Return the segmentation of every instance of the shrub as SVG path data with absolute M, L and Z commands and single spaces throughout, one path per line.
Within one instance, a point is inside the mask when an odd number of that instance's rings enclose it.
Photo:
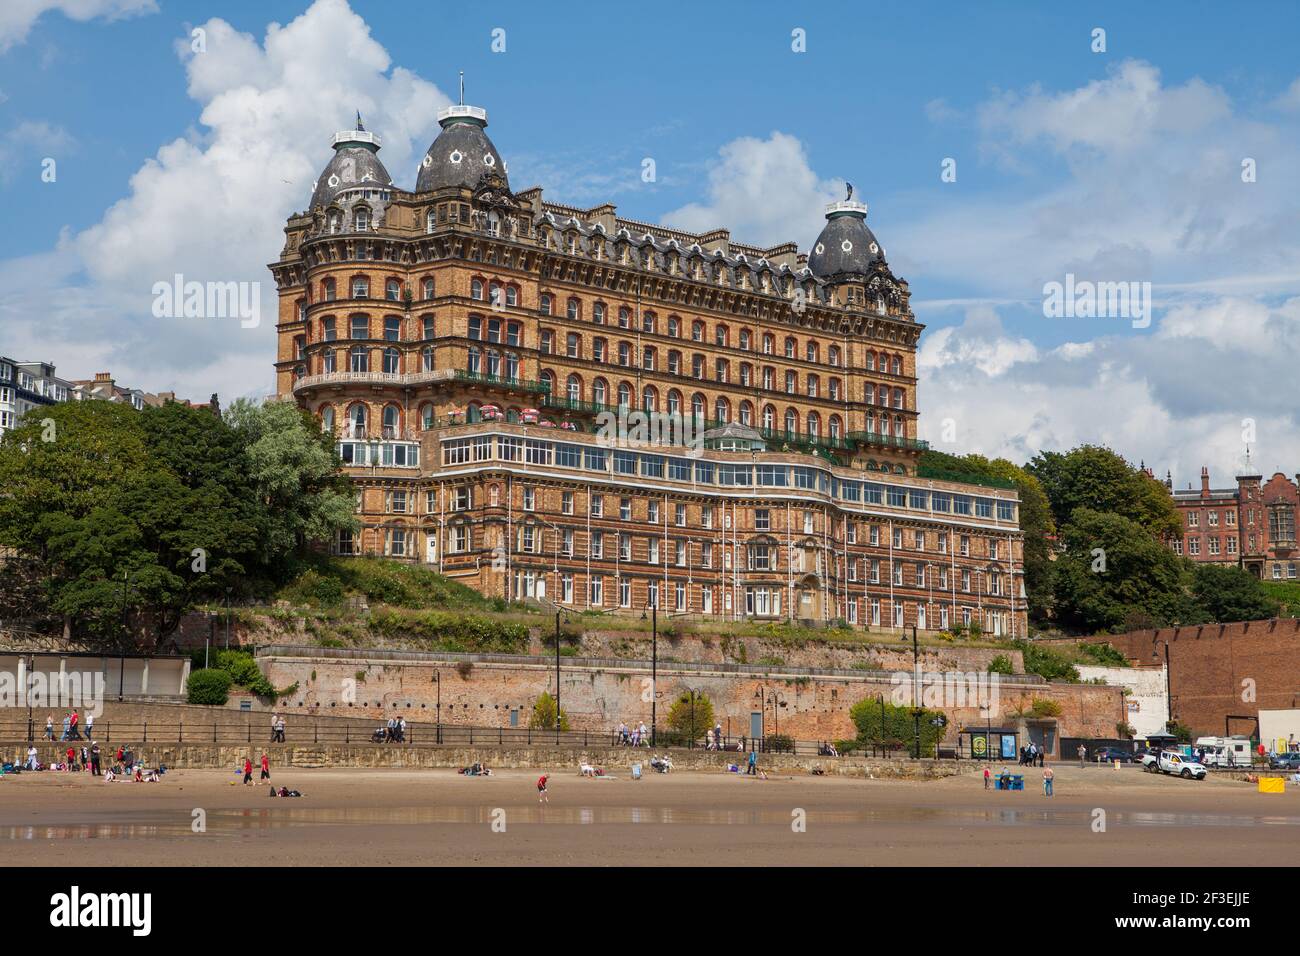
M 987 670 L 988 673 L 1008 674 L 1013 674 L 1014 670 L 1011 658 L 1007 655 L 999 654 L 992 659 L 989 664 Z
M 791 736 L 784 734 L 773 734 L 765 738 L 766 749 L 770 752 L 777 753 L 794 753 L 794 741 Z
M 533 729 L 550 730 L 556 729 L 556 721 L 557 711 L 555 699 L 547 692 L 543 691 L 536 700 L 531 718 L 530 725 Z M 559 730 L 564 731 L 570 730 L 567 715 L 559 712 Z
M 1054 700 L 1047 699 L 1035 698 L 1031 704 L 1030 712 L 1034 717 L 1043 718 L 1059 718 L 1063 712 L 1060 703 Z
M 192 670 L 187 682 L 187 699 L 189 704 L 216 705 L 224 705 L 227 701 L 232 681 L 229 674 L 223 670 L 212 668 Z
M 692 711 L 692 699 L 690 693 L 679 693 L 670 707 L 667 719 L 668 727 L 688 740 L 698 739 L 713 728 L 715 722 L 713 705 L 707 696 L 699 694 L 695 695 Z

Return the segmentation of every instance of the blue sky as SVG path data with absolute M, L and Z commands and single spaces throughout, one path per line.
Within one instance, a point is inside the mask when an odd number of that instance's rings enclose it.
M 1300 431 L 1279 386 L 1300 356 L 1300 191 L 1299 4 L 1259 4 L 1229 16 L 1213 4 L 1099 4 L 698 4 L 680 18 L 644 14 L 639 5 L 453 4 L 355 1 L 214 3 L 162 0 L 38 0 L 0 15 L 0 192 L 16 228 L 0 232 L 0 274 L 26 289 L 0 306 L 0 352 L 53 360 L 73 378 L 110 367 L 124 383 L 200 396 L 269 392 L 273 330 L 186 325 L 148 315 L 149 287 L 177 270 L 198 278 L 260 280 L 272 296 L 264 264 L 278 255 L 284 214 L 303 206 L 333 136 L 359 106 L 385 141 L 383 156 L 399 185 L 410 187 L 416 160 L 437 132 L 433 117 L 465 69 L 468 101 L 485 107 L 515 188 L 541 183 L 550 199 L 586 206 L 612 200 L 626 216 L 695 228 L 729 225 L 738 241 L 813 243 L 823 204 L 852 180 L 894 269 L 910 281 L 923 338 L 921 407 L 933 441 L 944 419 L 956 427 L 952 448 L 1023 458 L 1039 449 L 1097 440 L 1191 481 L 1203 461 L 1224 478 L 1250 447 L 1263 468 L 1299 469 Z M 1155 322 L 1140 330 L 1121 319 L 1051 320 L 1042 315 L 1042 285 L 1066 275 L 1154 284 Z M 188 52 L 192 27 L 206 29 L 207 50 Z M 42 158 L 57 160 L 57 182 L 41 182 Z M 640 182 L 642 158 L 655 159 L 657 182 Z M 956 159 L 957 182 L 939 180 L 944 158 Z M 806 30 L 807 52 L 791 51 L 793 29 Z M 1257 163 L 1257 181 L 1241 182 L 1242 159 Z M 505 30 L 505 53 L 491 52 L 493 28 Z M 1106 30 L 1106 52 L 1091 50 L 1096 27 Z

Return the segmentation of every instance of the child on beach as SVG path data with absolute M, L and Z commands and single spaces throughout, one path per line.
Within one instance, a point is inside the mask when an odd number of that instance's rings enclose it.
M 539 802 L 549 802 L 547 791 L 547 784 L 548 776 L 544 774 L 537 780 L 537 787 L 539 795 Z

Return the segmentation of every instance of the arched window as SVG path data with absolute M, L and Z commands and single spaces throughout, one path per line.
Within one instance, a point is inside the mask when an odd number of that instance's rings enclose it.
M 905 407 L 904 402 L 904 390 L 900 388 L 893 388 L 893 407 L 897 409 L 901 409 Z
M 657 390 L 652 386 L 645 386 L 643 390 L 642 399 L 642 407 L 645 412 L 653 412 L 657 411 L 657 402 L 658 404 Z
M 764 333 L 762 340 L 762 350 L 764 354 L 773 354 L 775 345 L 774 335 Z
M 364 277 L 355 277 L 352 281 L 352 297 L 355 299 L 361 299 L 368 298 L 368 291 L 369 285 L 368 280 Z
M 766 405 L 763 410 L 762 417 L 762 428 L 769 430 L 774 430 L 775 426 L 775 411 L 774 407 L 770 405 Z
M 325 301 L 334 301 L 336 298 L 336 284 L 334 278 L 328 278 L 322 281 L 322 299 Z
M 355 346 L 350 349 L 350 365 L 349 370 L 352 372 L 368 372 L 368 360 L 369 352 L 364 346 Z
M 840 366 L 840 350 L 838 346 L 832 345 L 828 347 L 828 361 L 831 366 Z
M 326 405 L 321 408 L 321 422 L 322 432 L 333 436 L 335 423 L 335 413 L 333 407 L 329 405 Z
M 668 318 L 667 331 L 668 336 L 675 338 L 680 337 L 680 320 L 678 316 L 673 315 Z
M 753 422 L 753 405 L 748 401 L 742 401 L 738 408 L 739 424 L 752 428 Z
M 600 301 L 593 303 L 593 322 L 596 324 L 605 324 L 606 320 L 606 304 Z
M 785 391 L 789 394 L 794 394 L 797 390 L 797 374 L 793 371 L 787 371 L 785 375 Z
M 387 405 L 383 411 L 383 437 L 388 438 L 394 438 L 399 437 L 399 431 L 400 413 L 398 408 L 393 405 Z
M 839 400 L 841 396 L 841 380 L 838 378 L 830 378 L 828 382 L 829 397 L 833 400 Z
M 337 210 L 331 210 L 328 216 L 328 232 L 331 234 L 336 234 L 340 232 L 341 224 L 341 213 Z
M 567 397 L 570 401 L 575 402 L 581 401 L 582 395 L 582 385 L 580 377 L 575 374 L 571 374 L 567 380 Z
M 743 350 L 749 350 L 751 345 L 751 332 L 747 329 L 743 329 L 739 335 L 739 347 Z
M 728 422 L 730 419 L 730 405 L 726 398 L 722 397 L 718 397 L 715 401 L 714 418 L 720 422 Z
M 436 222 L 435 210 L 431 208 L 428 210 L 426 218 L 426 232 L 431 233 L 434 231 Z
M 774 369 L 770 367 L 765 367 L 762 371 L 762 388 L 766 390 L 770 390 L 774 388 Z
M 681 353 L 675 350 L 669 350 L 667 357 L 667 370 L 669 374 L 676 375 L 681 374 Z
M 505 304 L 509 307 L 515 307 L 518 303 L 518 289 L 513 285 L 507 285 L 505 289 Z
M 867 370 L 872 371 L 876 370 L 876 355 L 873 351 L 868 351 L 865 356 L 865 366 Z
M 555 394 L 555 378 L 554 374 L 551 370 L 547 369 L 541 372 L 540 377 L 541 384 L 545 387 L 549 394 Z
M 645 334 L 656 334 L 657 322 L 657 315 L 652 311 L 648 311 L 642 314 L 642 332 Z
M 894 416 L 894 433 L 895 437 L 902 438 L 906 437 L 906 431 L 903 416 Z
M 841 418 L 837 415 L 831 415 L 828 421 L 828 436 L 833 440 L 839 440 L 841 437 L 842 427 Z
M 702 321 L 697 320 L 692 323 L 692 328 L 691 335 L 692 341 L 699 342 L 704 342 L 704 337 L 705 327 Z
M 902 375 L 902 359 L 897 355 L 893 357 L 891 367 L 892 374 L 898 375 Z
M 798 430 L 798 413 L 791 407 L 784 415 L 785 431 L 790 434 L 795 434 Z
M 806 345 L 806 360 L 809 362 L 819 362 L 819 349 L 818 344 L 814 341 L 810 340 Z
M 389 301 L 398 301 L 401 297 L 401 291 L 400 282 L 395 279 L 388 279 L 385 285 L 385 298 Z
M 820 434 L 820 415 L 816 412 L 809 412 L 807 416 L 807 432 L 810 438 L 817 438 Z
M 431 277 L 425 277 L 422 282 L 422 295 L 424 300 L 432 300 L 435 296 L 435 280 Z
M 568 319 L 576 320 L 580 318 L 580 306 L 579 301 L 576 297 L 571 297 L 567 300 L 566 311 L 566 315 Z
M 467 370 L 470 374 L 477 375 L 482 371 L 481 350 L 476 346 L 472 346 L 468 349 L 467 358 Z
M 631 408 L 631 403 L 632 391 L 631 386 L 625 382 L 618 385 L 618 406 L 622 408 Z
M 596 378 L 593 382 L 593 401 L 599 405 L 606 405 L 608 398 L 608 386 L 606 382 L 603 378 Z
M 623 342 L 618 343 L 618 364 L 622 366 L 629 366 L 631 363 L 631 343 Z
M 539 311 L 544 315 L 552 315 L 552 299 L 551 295 L 547 293 L 543 293 L 540 297 L 539 302 Z
M 421 425 L 424 430 L 431 430 L 434 426 L 434 408 L 432 404 L 425 403 L 421 408 Z
M 806 377 L 807 396 L 814 398 L 819 396 L 819 378 L 816 374 L 811 374 Z
M 471 281 L 471 298 L 475 300 L 483 300 L 484 296 L 484 286 L 482 280 L 474 277 Z
M 680 415 L 682 410 L 681 402 L 682 400 L 681 393 L 675 389 L 668 392 L 667 401 L 667 412 L 672 415 Z
M 366 438 L 366 426 L 367 414 L 365 405 L 359 403 L 353 405 L 349 410 L 349 420 L 351 433 L 349 437 L 356 438 Z
M 472 402 L 466 407 L 466 419 L 467 423 L 477 423 L 482 420 L 480 404 Z
M 786 337 L 784 344 L 785 357 L 792 359 L 796 357 L 797 353 L 797 347 L 796 340 L 792 337 Z
M 397 348 L 393 347 L 386 347 L 383 351 L 383 373 L 395 374 L 400 372 L 400 354 Z
M 697 420 L 703 421 L 705 417 L 706 402 L 703 395 L 697 392 L 692 398 L 692 416 Z

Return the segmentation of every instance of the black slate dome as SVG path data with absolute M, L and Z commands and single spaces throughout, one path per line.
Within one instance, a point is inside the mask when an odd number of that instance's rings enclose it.
M 817 278 L 828 279 L 843 276 L 861 276 L 866 274 L 874 262 L 883 259 L 883 250 L 865 223 L 867 204 L 849 200 L 828 205 L 826 212 L 827 224 L 818 237 L 808 260 L 808 268 Z
M 315 183 L 309 208 L 313 209 L 326 206 L 345 190 L 373 185 L 377 187 L 392 187 L 392 178 L 377 155 L 381 145 L 377 136 L 365 130 L 358 117 L 357 129 L 339 132 L 334 138 L 334 155 Z
M 484 130 L 487 124 L 486 111 L 478 107 L 455 105 L 440 111 L 438 118 L 442 130 L 421 160 L 416 183 L 416 193 L 450 187 L 475 187 L 486 173 L 496 173 L 508 182 L 504 162 Z

